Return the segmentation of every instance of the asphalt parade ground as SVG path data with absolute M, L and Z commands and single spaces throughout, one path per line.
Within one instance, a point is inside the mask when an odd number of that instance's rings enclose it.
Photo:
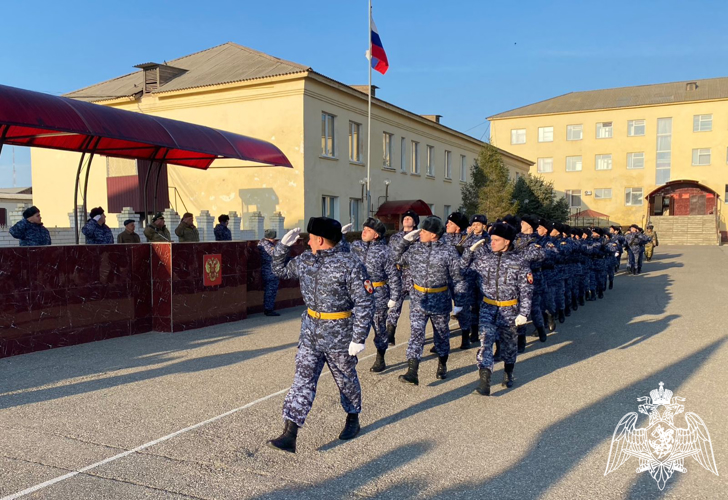
M 325 368 L 312 411 L 298 438 L 298 453 L 292 455 L 270 449 L 264 443 L 282 432 L 281 402 L 292 380 L 302 307 L 283 311 L 280 319 L 255 315 L 244 321 L 178 333 L 152 333 L 0 359 L 0 498 L 55 499 L 293 499 L 383 498 L 610 499 L 636 498 L 724 499 L 728 490 L 728 335 L 725 324 L 728 307 L 728 247 L 660 247 L 638 277 L 621 271 L 605 298 L 580 308 L 543 343 L 529 336 L 526 353 L 518 357 L 513 389 L 501 388 L 503 364 L 496 365 L 491 398 L 471 394 L 477 383 L 476 348 L 461 352 L 459 336 L 452 335 L 448 379 L 435 380 L 436 356 L 429 353 L 431 332 L 420 369 L 420 386 L 403 385 L 396 377 L 406 371 L 407 309 L 398 328 L 397 345 L 387 353 L 388 369 L 380 375 L 368 372 L 375 353 L 371 334 L 358 366 L 363 392 L 362 433 L 350 442 L 337 440 L 345 420 L 335 383 Z M 720 477 L 712 474 L 691 458 L 685 460 L 686 473 L 676 472 L 662 492 L 647 472 L 637 474 L 638 460 L 633 458 L 605 477 L 612 435 L 622 416 L 637 411 L 639 397 L 647 395 L 661 383 L 684 399 L 685 411 L 702 416 L 710 435 Z M 684 415 L 677 416 L 676 426 L 685 427 Z

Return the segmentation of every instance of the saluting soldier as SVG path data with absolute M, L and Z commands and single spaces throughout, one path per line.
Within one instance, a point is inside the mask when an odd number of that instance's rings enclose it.
M 264 238 L 259 241 L 257 245 L 261 259 L 261 271 L 264 289 L 264 315 L 274 317 L 281 316 L 275 310 L 275 300 L 277 295 L 279 284 L 279 278 L 273 273 L 272 266 L 272 259 L 275 251 L 277 232 L 273 229 L 264 230 Z
M 643 230 L 638 225 L 634 224 L 630 226 L 630 231 L 625 235 L 625 239 L 628 249 L 630 270 L 633 275 L 641 274 L 642 263 L 644 254 L 645 246 L 650 240 L 650 238 L 644 234 Z
M 395 302 L 394 306 L 389 309 L 387 319 L 388 344 L 394 345 L 396 329 L 401 312 L 405 296 L 410 294 L 412 287 L 412 280 L 410 271 L 407 266 L 401 265 L 395 263 L 399 274 L 402 288 L 401 294 Z M 403 214 L 402 221 L 403 230 L 392 235 L 389 240 L 389 245 L 390 251 L 393 255 L 395 248 L 401 241 L 404 236 L 417 229 L 419 225 L 420 221 L 418 214 L 412 210 L 408 210 Z
M 324 217 L 309 219 L 308 227 L 310 251 L 286 262 L 290 249 L 299 237 L 300 227 L 289 231 L 276 246 L 272 265 L 273 271 L 280 279 L 298 279 L 307 310 L 303 313 L 294 381 L 283 403 L 284 431 L 279 437 L 268 442 L 270 446 L 284 451 L 295 452 L 298 428 L 303 425 L 315 398 L 317 383 L 324 365 L 327 364 L 340 391 L 341 403 L 347 414 L 346 422 L 339 439 L 353 439 L 360 432 L 359 415 L 361 408 L 361 389 L 356 370 L 357 355 L 364 350 L 366 338 L 371 327 L 374 310 L 374 289 L 364 266 L 357 257 L 338 244 L 342 239 L 341 224 L 336 220 Z

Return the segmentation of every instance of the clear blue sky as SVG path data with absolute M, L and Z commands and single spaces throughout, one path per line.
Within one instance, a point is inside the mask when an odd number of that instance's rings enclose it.
M 728 76 L 725 66 L 728 53 L 728 1 L 634 1 L 590 2 L 579 1 L 405 0 L 374 0 L 374 17 L 391 65 L 387 75 L 374 74 L 379 97 L 419 114 L 443 114 L 443 123 L 473 136 L 487 139 L 486 116 L 568 92 L 723 76 Z M 0 24 L 0 83 L 57 95 L 133 71 L 133 65 L 150 61 L 162 62 L 231 41 L 307 66 L 348 84 L 366 84 L 367 0 L 179 1 L 38 1 L 30 2 L 3 2 Z M 17 147 L 18 185 L 30 185 L 29 151 Z M 6 147 L 0 158 L 0 187 L 12 186 L 10 147 Z

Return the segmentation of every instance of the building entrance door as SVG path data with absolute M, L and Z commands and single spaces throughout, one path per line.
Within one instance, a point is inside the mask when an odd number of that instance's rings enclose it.
M 690 208 L 689 215 L 704 215 L 706 210 L 706 195 L 690 195 Z

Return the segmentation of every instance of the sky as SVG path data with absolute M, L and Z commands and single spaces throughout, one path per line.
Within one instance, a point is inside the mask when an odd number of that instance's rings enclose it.
M 482 140 L 488 140 L 487 116 L 569 92 L 727 76 L 728 32 L 725 28 L 728 6 L 726 1 L 616 1 L 605 2 L 506 0 L 373 0 L 373 15 L 391 66 L 386 75 L 373 74 L 378 97 L 418 114 L 441 114 L 443 124 Z M 310 66 L 318 72 L 347 84 L 366 84 L 368 76 L 365 55 L 368 42 L 367 0 L 247 0 L 69 1 L 36 0 L 32 2 L 3 2 L 0 28 L 0 84 L 58 95 L 134 71 L 136 63 L 167 61 L 230 41 L 294 62 Z M 27 148 L 14 148 L 18 187 L 31 185 L 30 156 Z M 0 157 L 0 187 L 12 187 L 12 148 L 5 146 Z

